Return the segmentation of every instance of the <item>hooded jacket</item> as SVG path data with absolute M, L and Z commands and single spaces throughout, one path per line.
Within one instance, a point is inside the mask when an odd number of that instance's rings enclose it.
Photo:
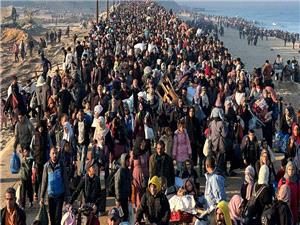
M 121 199 L 129 199 L 131 196 L 131 180 L 132 180 L 130 171 L 126 165 L 126 159 L 129 159 L 129 155 L 127 153 L 123 153 L 121 156 L 120 161 L 121 166 L 115 175 L 115 190 L 116 200 L 118 201 Z
M 139 207 L 136 215 L 136 219 L 139 223 L 143 219 L 143 215 L 145 215 L 146 219 L 152 224 L 152 223 L 156 223 L 158 225 L 165 225 L 169 224 L 170 216 L 171 213 L 169 204 L 168 200 L 164 194 L 160 192 L 161 188 L 161 185 L 158 177 L 154 176 L 150 181 L 148 185 L 148 187 L 152 184 L 154 184 L 159 192 L 154 196 L 148 191 L 143 195 L 140 207 Z
M 93 177 L 89 177 L 87 174 L 81 178 L 79 185 L 78 185 L 76 190 L 73 194 L 70 203 L 72 204 L 77 198 L 81 191 L 83 191 L 84 199 L 86 203 L 95 203 L 97 206 L 100 202 L 101 190 L 100 184 L 100 180 L 99 176 L 94 175 Z

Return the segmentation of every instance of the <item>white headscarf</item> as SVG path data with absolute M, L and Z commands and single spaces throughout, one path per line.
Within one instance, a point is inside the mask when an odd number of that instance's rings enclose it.
M 258 180 L 258 184 L 263 184 L 268 185 L 269 177 L 269 169 L 267 165 L 262 165 L 259 171 Z

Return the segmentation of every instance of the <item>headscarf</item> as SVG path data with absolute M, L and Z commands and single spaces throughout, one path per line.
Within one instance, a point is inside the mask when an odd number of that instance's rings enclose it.
M 291 161 L 289 161 L 286 166 L 284 178 L 287 180 L 287 179 L 292 182 L 294 183 L 298 183 L 297 182 L 296 168 L 293 162 Z M 288 169 L 289 167 L 293 167 L 294 171 L 293 177 L 292 175 L 291 178 L 288 174 Z
M 241 217 L 239 215 L 240 207 L 242 203 L 243 199 L 238 195 L 234 195 L 231 199 L 228 205 L 229 207 L 230 216 L 234 223 L 235 225 L 236 223 L 236 221 L 241 219 Z
M 259 171 L 258 179 L 258 183 L 259 185 L 263 184 L 268 185 L 269 177 L 269 169 L 267 165 L 262 165 Z
M 265 88 L 271 95 L 272 101 L 275 103 L 277 103 L 277 96 L 273 88 L 269 86 L 265 87 Z
M 71 142 L 74 135 L 73 134 L 73 130 L 70 123 L 69 122 L 65 122 L 63 125 L 64 128 L 63 137 L 62 139 L 67 141 L 70 142 Z M 65 127 L 67 130 L 68 131 L 65 131 Z
M 98 118 L 96 122 L 96 127 L 94 133 L 93 139 L 98 141 L 97 142 L 97 143 L 99 147 L 103 147 L 104 146 L 100 146 L 100 142 L 102 139 L 105 140 L 105 137 L 109 131 L 110 130 L 106 127 L 105 122 L 104 116 L 103 118 L 102 116 Z
M 299 125 L 297 123 L 293 123 L 292 126 L 292 139 L 293 137 L 297 144 L 300 144 L 300 135 L 296 136 L 294 135 L 294 131 L 293 133 L 295 127 L 298 127 L 299 131 L 300 131 Z
M 290 202 L 290 196 L 291 192 L 289 186 L 286 184 L 282 185 L 281 185 L 278 191 L 277 198 L 277 199 L 287 203 L 289 204 Z
M 156 176 L 153 176 L 149 182 L 148 185 L 148 189 L 150 185 L 153 184 L 156 186 L 158 193 L 161 189 L 161 183 L 160 179 Z
M 255 172 L 254 168 L 250 165 L 246 167 L 245 172 L 245 181 L 246 181 L 248 185 L 247 186 L 246 195 L 246 199 L 249 200 L 251 196 L 254 183 Z
M 217 205 L 217 208 L 221 210 L 224 216 L 226 225 L 232 225 L 232 221 L 231 221 L 229 209 L 228 204 L 227 202 L 223 200 L 224 201 L 220 201 Z

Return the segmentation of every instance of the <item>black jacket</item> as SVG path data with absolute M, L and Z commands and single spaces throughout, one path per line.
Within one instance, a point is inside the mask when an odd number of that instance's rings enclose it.
M 121 166 L 115 175 L 115 194 L 116 198 L 118 201 L 122 199 L 129 199 L 131 196 L 131 174 L 130 170 L 126 167 L 125 162 L 126 164 L 126 158 L 127 154 L 122 154 L 120 160 Z
M 268 185 L 261 193 L 257 198 L 256 203 L 257 217 L 258 218 L 259 218 L 256 224 L 256 225 L 260 225 L 261 223 L 260 219 L 264 209 L 266 205 L 268 205 L 272 204 L 272 191 L 270 187 Z M 255 192 L 259 192 L 257 191 L 265 184 L 260 185 L 258 184 L 254 186 Z
M 151 195 L 148 191 L 143 195 L 140 207 L 139 207 L 136 215 L 136 219 L 139 223 L 140 222 L 145 214 L 147 220 L 151 223 L 155 223 L 158 225 L 165 225 L 169 224 L 170 216 L 171 213 L 169 204 L 168 200 L 164 194 L 160 192 L 155 196 Z
M 13 225 L 26 225 L 26 215 L 24 211 L 16 204 L 16 224 Z M 5 222 L 5 218 L 7 210 L 7 207 L 3 207 L 5 208 L 1 209 L 1 225 L 6 225 Z
M 166 177 L 167 181 L 167 186 L 169 187 L 174 185 L 175 181 L 175 174 L 172 157 L 165 153 L 164 154 L 160 156 L 155 152 L 150 156 L 149 165 L 149 176 L 150 180 L 153 176 L 157 176 L 159 177 L 163 176 Z
M 292 219 L 292 214 L 289 205 L 285 202 L 281 201 L 277 201 L 273 204 L 275 204 L 277 210 L 277 214 L 278 218 L 276 218 L 277 224 L 280 225 L 291 225 L 293 224 Z
M 87 175 L 86 175 L 82 177 L 79 184 L 76 189 L 76 190 L 72 195 L 70 203 L 72 204 L 77 198 L 79 194 L 83 191 L 83 195 L 84 197 L 85 203 L 93 203 L 97 205 L 100 203 L 100 197 L 101 191 L 100 180 L 99 176 L 95 176 L 92 178 Z

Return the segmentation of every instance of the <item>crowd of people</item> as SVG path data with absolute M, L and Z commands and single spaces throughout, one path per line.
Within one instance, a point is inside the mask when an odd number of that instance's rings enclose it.
M 267 29 L 260 26 L 258 22 L 254 22 L 248 21 L 241 17 L 237 17 L 219 16 L 213 15 L 195 14 L 194 16 L 196 21 L 201 20 L 208 21 L 221 28 L 224 27 L 230 27 L 239 31 L 239 39 L 247 39 L 248 45 L 252 45 L 256 46 L 258 41 L 258 40 L 263 41 L 263 39 L 268 40 L 269 37 L 275 37 L 284 41 L 284 46 L 286 46 L 287 42 L 291 42 L 293 47 L 291 48 L 295 49 L 297 41 L 299 44 L 299 33 L 294 33 L 285 31 L 278 29 Z
M 137 225 L 141 223 L 163 225 L 175 221 L 174 198 L 186 198 L 195 203 L 189 210 L 196 211 L 195 224 L 216 224 L 220 225 L 243 224 L 266 224 L 293 225 L 298 224 L 300 192 L 299 184 L 300 150 L 299 114 L 290 105 L 281 113 L 273 82 L 274 68 L 267 60 L 264 65 L 250 73 L 244 70 L 244 64 L 240 58 L 233 58 L 221 41 L 206 28 L 200 33 L 179 19 L 170 11 L 151 1 L 137 3 L 124 1 L 115 6 L 108 19 L 93 24 L 87 36 L 81 39 L 77 38 L 64 49 L 63 70 L 52 69 L 50 61 L 45 57 L 46 51 L 41 53 L 43 71 L 34 82 L 29 81 L 27 86 L 21 85 L 15 75 L 9 88 L 6 103 L 1 105 L 4 112 L 10 114 L 15 132 L 14 152 L 19 151 L 22 157 L 20 176 L 22 186 L 20 205 L 16 204 L 16 191 L 10 187 L 6 192 L 7 206 L 1 210 L 1 224 L 10 225 L 26 224 L 24 209 L 32 206 L 35 200 L 42 206 L 48 203 L 51 225 L 61 224 L 64 203 L 69 207 L 77 203 L 81 195 L 84 204 L 90 204 L 94 217 L 103 216 L 106 212 L 106 201 L 109 196 L 115 197 L 115 206 L 108 212 L 108 224 L 119 224 L 126 221 Z M 283 151 L 284 158 L 278 171 L 274 166 L 273 138 L 277 130 L 289 138 Z M 243 169 L 245 174 L 240 193 L 229 199 L 226 193 L 228 177 L 236 176 L 237 169 Z M 207 179 L 205 184 L 199 182 L 202 175 Z M 200 192 L 200 186 L 205 186 L 204 193 Z M 212 26 L 209 21 L 203 28 Z M 274 125 L 280 120 L 280 128 Z

